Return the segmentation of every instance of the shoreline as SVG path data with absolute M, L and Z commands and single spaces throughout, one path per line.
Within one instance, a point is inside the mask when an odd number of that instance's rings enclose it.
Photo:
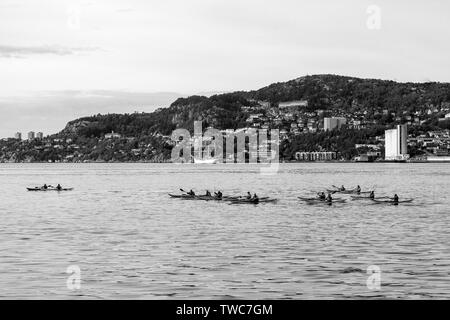
M 126 161 L 122 162 L 118 161 L 110 162 L 105 162 L 93 161 L 91 162 L 0 162 L 0 165 L 7 164 L 163 164 L 186 165 L 203 166 L 226 165 L 244 164 L 263 165 L 267 165 L 270 163 L 226 163 L 206 164 L 184 163 L 163 162 L 159 162 L 131 161 Z M 450 160 L 434 161 L 421 160 L 399 161 L 375 161 L 369 162 L 353 161 L 349 160 L 341 161 L 334 160 L 332 161 L 280 161 L 279 164 L 361 164 L 365 165 L 370 164 L 435 164 L 450 163 Z

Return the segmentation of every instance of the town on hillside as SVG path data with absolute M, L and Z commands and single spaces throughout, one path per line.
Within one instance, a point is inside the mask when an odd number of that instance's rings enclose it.
M 361 162 L 384 161 L 450 161 L 450 85 L 437 83 L 427 84 L 405 84 L 379 80 L 371 80 L 326 75 L 304 77 L 284 83 L 277 83 L 256 91 L 224 94 L 207 97 L 195 96 L 177 99 L 169 108 L 161 108 L 151 113 L 115 114 L 90 116 L 72 121 L 59 133 L 43 137 L 43 133 L 30 132 L 24 140 L 19 132 L 13 137 L 0 140 L 0 162 L 170 162 L 171 152 L 175 142 L 171 140 L 171 132 L 179 127 L 192 131 L 194 121 L 202 120 L 204 128 L 213 127 L 221 131 L 225 139 L 237 131 L 245 132 L 250 129 L 263 130 L 277 129 L 279 133 L 279 159 L 284 162 L 295 161 L 350 161 Z

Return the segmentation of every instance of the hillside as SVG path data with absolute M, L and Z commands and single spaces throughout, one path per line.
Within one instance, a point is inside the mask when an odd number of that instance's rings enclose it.
M 193 96 L 186 98 L 180 98 L 171 104 L 169 108 L 160 109 L 152 113 L 100 115 L 78 119 L 70 122 L 61 134 L 67 134 L 74 133 L 86 136 L 100 136 L 112 131 L 134 136 L 145 135 L 155 132 L 167 135 L 177 128 L 185 128 L 192 129 L 194 120 L 204 120 L 204 127 L 212 126 L 218 129 L 234 129 L 246 126 L 246 120 L 252 108 L 258 106 L 257 101 L 268 101 L 274 107 L 280 102 L 298 100 L 308 101 L 308 105 L 304 111 L 313 112 L 319 110 L 350 114 L 365 113 L 366 120 L 376 117 L 381 118 L 380 114 L 384 110 L 399 114 L 407 113 L 424 112 L 431 108 L 450 108 L 450 83 L 398 83 L 391 81 L 355 78 L 331 75 L 304 76 L 284 83 L 276 83 L 255 91 L 230 93 L 213 96 L 209 98 L 201 96 Z M 384 124 L 388 125 L 395 121 L 387 119 Z

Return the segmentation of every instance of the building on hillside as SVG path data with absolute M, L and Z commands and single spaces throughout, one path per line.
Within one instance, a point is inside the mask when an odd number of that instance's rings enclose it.
M 308 101 L 306 100 L 297 100 L 295 101 L 280 102 L 279 104 L 279 108 L 283 109 L 286 108 L 300 108 L 307 107 L 308 105 Z
M 337 153 L 335 152 L 296 152 L 295 157 L 296 161 L 329 161 L 336 160 L 337 158 Z
M 31 141 L 35 139 L 35 132 L 32 131 L 28 133 L 28 140 Z
M 407 140 L 408 138 L 407 125 L 398 125 L 395 129 L 387 130 L 385 132 L 385 160 L 390 161 L 401 161 L 406 160 L 410 157 L 407 152 Z
M 21 132 L 17 132 L 16 134 L 15 132 L 14 138 L 17 140 L 22 140 L 22 133 Z
M 120 139 L 121 137 L 121 135 L 112 131 L 111 133 L 105 134 L 105 139 Z
M 36 136 L 36 139 L 41 140 L 43 139 L 43 133 L 42 132 L 38 132 Z
M 346 118 L 342 117 L 333 117 L 331 118 L 328 117 L 324 118 L 324 130 L 327 131 L 331 131 L 336 129 L 340 129 L 341 127 L 347 123 L 347 122 Z

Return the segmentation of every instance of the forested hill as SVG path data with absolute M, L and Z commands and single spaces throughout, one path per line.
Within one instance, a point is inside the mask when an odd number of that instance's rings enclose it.
M 99 115 L 78 119 L 70 122 L 61 134 L 67 135 L 74 134 L 86 136 L 100 136 L 112 131 L 118 132 L 124 135 L 139 136 L 152 134 L 156 132 L 167 136 L 176 128 L 192 128 L 194 120 L 204 120 L 204 126 L 212 126 L 218 129 L 235 129 L 246 125 L 245 121 L 252 107 L 258 107 L 258 102 L 265 101 L 275 108 L 279 102 L 298 100 L 308 101 L 308 105 L 305 109 L 309 111 L 321 110 L 336 111 L 352 114 L 364 111 L 368 118 L 383 110 L 399 113 L 410 113 L 427 110 L 431 108 L 450 105 L 450 83 L 399 83 L 392 81 L 365 79 L 332 75 L 316 75 L 303 77 L 286 82 L 273 84 L 255 91 L 227 93 L 210 97 L 194 96 L 179 99 L 172 103 L 170 107 L 159 109 L 152 113 L 118 114 Z
M 350 111 L 356 106 L 361 106 L 366 108 L 381 107 L 394 110 L 398 108 L 405 109 L 425 106 L 430 104 L 438 105 L 444 102 L 450 102 L 450 83 L 400 83 L 392 81 L 368 79 L 331 75 L 316 75 L 314 76 L 307 76 L 286 82 L 273 84 L 258 90 L 249 92 L 245 96 L 253 99 L 269 101 L 274 103 L 293 100 L 308 100 L 309 106 L 312 110 L 320 109 L 339 108 Z

